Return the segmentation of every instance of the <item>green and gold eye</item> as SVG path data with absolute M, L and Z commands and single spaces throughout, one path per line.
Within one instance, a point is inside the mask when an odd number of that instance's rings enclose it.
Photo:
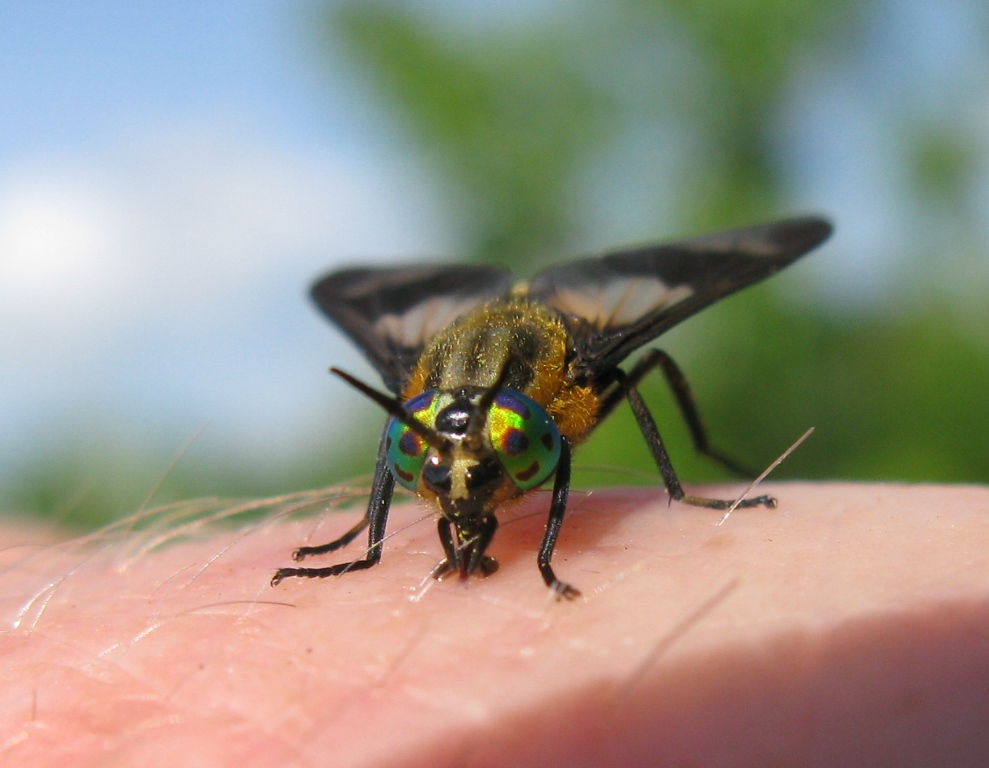
M 488 414 L 488 430 L 490 444 L 502 465 L 517 487 L 524 491 L 538 487 L 553 473 L 559 460 L 561 448 L 561 438 L 555 423 L 540 405 L 528 397 L 513 390 L 503 390 L 495 397 Z
M 386 427 L 386 451 L 389 468 L 399 484 L 410 490 L 415 491 L 425 461 L 428 445 L 422 437 L 393 416 Z M 440 396 L 439 390 L 430 390 L 411 399 L 403 406 L 407 413 L 430 429 L 434 429 Z

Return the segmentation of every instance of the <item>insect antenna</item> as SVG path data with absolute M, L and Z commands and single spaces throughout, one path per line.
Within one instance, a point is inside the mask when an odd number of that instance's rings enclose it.
M 422 438 L 429 445 L 440 450 L 448 450 L 450 446 L 450 441 L 411 416 L 403 407 L 400 400 L 377 390 L 346 372 L 332 366 L 329 370 L 383 408 L 387 412 Z
M 481 414 L 481 418 L 473 421 L 471 429 L 473 435 L 480 435 L 486 426 L 490 408 L 496 397 L 505 387 L 511 367 L 515 360 L 515 356 L 509 356 L 504 363 L 495 382 L 483 392 L 476 405 L 476 410 Z

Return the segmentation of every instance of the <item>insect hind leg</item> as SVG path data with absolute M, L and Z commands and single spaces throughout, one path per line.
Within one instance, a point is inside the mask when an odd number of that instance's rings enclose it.
M 652 454 L 671 499 L 692 505 L 724 510 L 733 506 L 735 501 L 692 496 L 685 493 L 673 467 L 653 417 L 635 384 L 662 359 L 673 361 L 664 353 L 654 350 L 659 356 L 650 355 L 642 360 L 627 374 L 618 369 L 616 375 L 620 386 L 617 397 L 613 392 L 605 401 L 609 413 L 622 396 L 627 399 L 642 433 Z M 777 503 L 775 498 L 765 495 L 743 500 L 737 504 L 738 509 L 759 506 L 774 508 Z M 690 402 L 696 425 L 701 423 L 688 389 L 684 390 Z M 689 425 L 691 418 L 685 413 Z M 678 368 L 673 364 L 674 369 L 679 372 Z M 705 435 L 701 426 L 700 433 Z
M 618 371 L 619 385 L 605 397 L 599 410 L 599 422 L 606 418 L 622 400 L 626 398 L 625 387 L 635 388 L 644 377 L 658 366 L 675 397 L 676 402 L 689 431 L 696 452 L 714 461 L 730 471 L 742 477 L 751 478 L 757 474 L 711 446 L 704 422 L 685 375 L 670 355 L 662 350 L 654 348 L 647 351 L 629 372 Z
M 309 556 L 320 555 L 335 551 L 345 546 L 355 539 L 370 524 L 370 517 L 366 513 L 363 518 L 347 532 L 338 538 L 326 544 L 317 546 L 307 546 L 296 549 L 292 554 L 292 559 L 298 562 Z
M 394 490 L 395 480 L 387 465 L 386 434 L 380 444 L 371 493 L 367 510 L 363 518 L 341 537 L 324 545 L 298 548 L 293 554 L 293 559 L 298 561 L 308 556 L 335 551 L 351 541 L 365 528 L 369 528 L 368 547 L 364 559 L 318 568 L 303 568 L 295 567 L 279 568 L 270 581 L 271 586 L 276 586 L 286 578 L 325 578 L 372 567 L 380 562 L 388 515 Z

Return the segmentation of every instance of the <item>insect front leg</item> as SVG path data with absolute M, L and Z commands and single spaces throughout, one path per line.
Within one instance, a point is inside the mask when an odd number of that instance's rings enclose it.
M 430 576 L 437 580 L 441 580 L 451 573 L 457 571 L 462 557 L 455 541 L 452 523 L 444 517 L 440 517 L 438 521 L 438 535 L 444 551 L 445 557 L 431 571 Z
M 674 470 L 654 419 L 636 386 L 631 374 L 626 374 L 618 368 L 616 371 L 623 395 L 628 401 L 642 433 L 653 456 L 671 498 L 688 504 L 716 509 L 727 509 L 734 504 L 734 500 L 724 500 L 686 495 Z M 777 502 L 775 498 L 763 495 L 749 499 L 744 499 L 738 504 L 739 508 L 762 506 L 774 508 Z M 640 365 L 637 365 L 631 373 L 637 373 Z M 639 380 L 643 374 L 639 373 Z
M 618 375 L 625 377 L 625 386 L 637 387 L 640 381 L 655 368 L 659 367 L 672 391 L 682 416 L 688 427 L 696 452 L 720 464 L 727 469 L 743 477 L 752 478 L 757 474 L 739 464 L 730 457 L 713 448 L 710 444 L 705 425 L 684 373 L 668 353 L 656 348 L 651 348 L 641 357 L 631 371 L 624 373 L 619 370 Z M 606 396 L 599 410 L 598 423 L 604 420 L 625 397 L 625 392 L 619 381 L 619 386 Z
M 291 567 L 278 569 L 270 581 L 274 587 L 287 577 L 323 578 L 372 567 L 380 561 L 388 514 L 394 490 L 395 479 L 387 465 L 386 435 L 381 439 L 368 508 L 362 520 L 341 537 L 324 545 L 298 548 L 293 554 L 293 559 L 299 561 L 308 556 L 335 551 L 352 541 L 365 527 L 369 527 L 368 549 L 363 559 L 320 568 L 301 568 Z
M 550 512 L 537 560 L 537 564 L 547 586 L 556 594 L 557 598 L 574 599 L 580 595 L 580 591 L 568 584 L 559 580 L 552 569 L 551 562 L 558 536 L 563 522 L 567 504 L 571 470 L 571 453 L 569 440 L 565 436 L 561 436 L 561 452 L 557 466 Z
M 494 558 L 485 554 L 493 538 L 498 526 L 498 522 L 494 515 L 486 515 L 481 520 L 477 530 L 473 537 L 464 542 L 459 541 L 454 523 L 444 517 L 438 519 L 438 534 L 446 556 L 432 569 L 430 576 L 440 581 L 451 573 L 459 572 L 462 578 L 466 578 L 469 574 L 480 571 L 483 576 L 489 576 L 498 570 L 499 564 Z

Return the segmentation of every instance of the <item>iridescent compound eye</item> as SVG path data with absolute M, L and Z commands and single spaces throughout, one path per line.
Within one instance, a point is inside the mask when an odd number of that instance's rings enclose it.
M 390 470 L 398 482 L 407 489 L 415 491 L 425 461 L 428 445 L 422 437 L 393 416 L 386 427 L 386 454 Z M 414 397 L 403 405 L 407 413 L 431 429 L 434 429 L 440 395 L 438 390 L 430 390 Z
M 502 390 L 496 397 L 488 413 L 488 429 L 490 444 L 502 465 L 518 488 L 524 491 L 535 488 L 545 481 L 555 470 L 560 457 L 561 441 L 556 425 L 542 407 L 526 396 L 513 390 Z

